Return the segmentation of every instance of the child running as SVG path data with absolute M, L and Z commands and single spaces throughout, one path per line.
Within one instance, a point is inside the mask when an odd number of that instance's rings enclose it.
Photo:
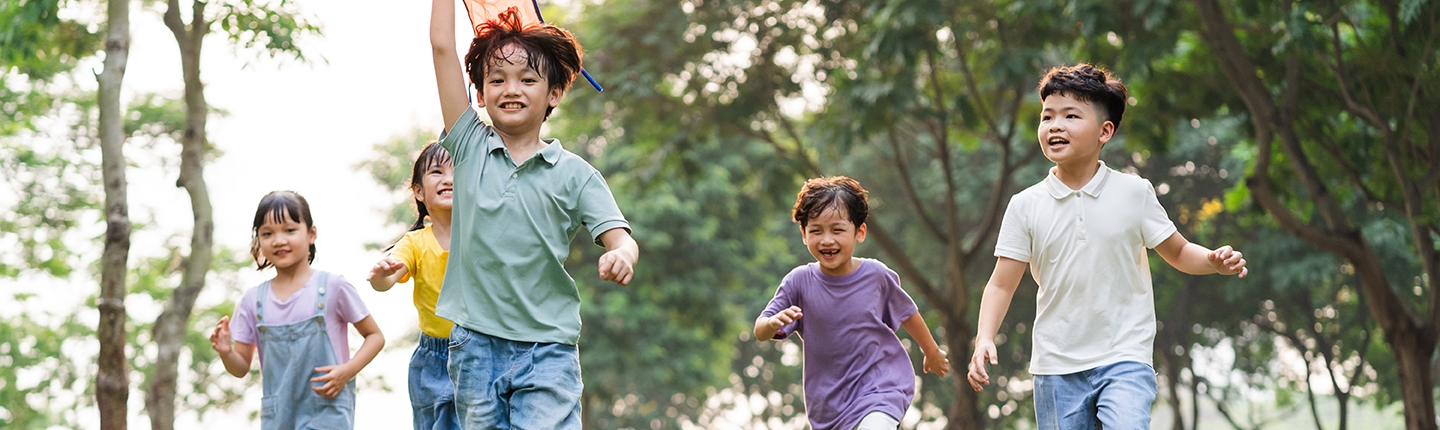
M 1116 134 L 1128 97 L 1128 89 L 1106 70 L 1083 64 L 1049 69 L 1037 87 L 1043 107 L 1037 133 L 1044 155 L 1056 165 L 1042 181 L 1016 194 L 1009 203 L 1002 222 L 995 252 L 997 264 L 982 297 L 974 355 L 969 365 L 968 380 L 976 392 L 991 382 L 985 366 L 998 364 L 994 339 L 1027 265 L 1039 288 L 1029 372 L 1034 375 L 1034 397 L 1038 429 L 1095 429 L 1099 423 L 1106 430 L 1150 429 L 1150 412 L 1157 390 L 1152 360 L 1156 324 L 1153 293 L 1146 248 L 1153 248 L 1167 263 L 1186 274 L 1248 274 L 1242 254 L 1225 245 L 1213 251 L 1185 239 L 1168 218 L 1149 180 L 1112 170 L 1098 159 L 1102 148 Z
M 384 337 L 353 286 L 340 276 L 312 269 L 317 231 L 307 202 L 301 195 L 290 191 L 274 191 L 263 197 L 255 214 L 252 230 L 251 254 L 260 270 L 273 266 L 277 272 L 274 278 L 248 290 L 236 305 L 233 319 L 223 316 L 210 336 L 212 345 L 230 374 L 242 379 L 250 370 L 254 351 L 259 351 L 263 389 L 261 420 L 262 429 L 334 428 L 349 429 L 354 428 L 355 375 L 373 359 L 383 346 Z M 352 360 L 348 345 L 347 324 L 353 324 L 365 340 Z
M 945 376 L 950 368 L 945 352 L 938 347 L 911 297 L 901 287 L 897 274 L 878 260 L 853 257 L 854 246 L 865 240 L 869 193 L 851 178 L 839 176 L 807 180 L 799 193 L 791 215 L 800 226 L 803 242 L 817 262 L 797 267 L 784 277 L 775 295 L 754 325 L 756 340 L 784 339 L 793 333 L 803 336 L 805 408 L 812 427 L 818 430 L 834 429 L 895 430 L 911 403 L 915 388 L 914 370 L 907 353 L 895 333 L 901 326 L 917 341 L 924 355 L 923 371 Z
M 460 428 L 454 408 L 455 389 L 446 369 L 449 355 L 448 344 L 453 323 L 437 316 L 435 309 L 445 275 L 450 239 L 453 184 L 453 170 L 449 153 L 437 143 L 433 142 L 425 146 L 413 164 L 410 188 L 418 217 L 408 232 L 393 245 L 388 256 L 374 266 L 367 279 L 376 291 L 387 291 L 396 283 L 414 278 L 413 301 L 419 315 L 420 339 L 409 365 L 409 389 L 415 430 L 447 430 Z
M 500 13 L 499 19 L 479 24 L 464 64 L 478 92 L 477 101 L 495 124 L 483 124 L 468 102 L 467 87 L 455 46 L 455 0 L 432 1 L 431 43 L 442 113 L 447 129 L 440 141 L 453 157 L 455 185 L 451 249 L 436 314 L 456 324 L 450 336 L 449 375 L 456 388 L 455 409 L 465 429 L 580 429 L 581 373 L 577 346 L 581 327 L 577 285 L 564 268 L 571 242 L 581 226 L 587 227 L 593 241 L 608 249 L 598 260 L 599 278 L 628 285 L 640 251 L 602 175 L 581 158 L 563 148 L 558 140 L 540 138 L 541 126 L 581 69 L 581 48 L 569 32 L 549 24 L 521 25 L 515 9 Z

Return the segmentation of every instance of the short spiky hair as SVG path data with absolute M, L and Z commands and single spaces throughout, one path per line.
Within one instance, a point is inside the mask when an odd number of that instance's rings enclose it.
M 798 194 L 792 213 L 793 219 L 805 228 L 811 219 L 818 217 L 828 209 L 844 209 L 850 221 L 858 227 L 868 219 L 868 192 L 856 180 L 843 176 L 808 179 Z
M 1042 102 L 1052 94 L 1068 96 L 1096 107 L 1118 129 L 1121 122 L 1128 97 L 1128 90 L 1123 83 L 1110 72 L 1102 67 L 1097 67 L 1084 63 L 1068 67 L 1056 67 L 1049 69 L 1041 79 L 1037 88 Z
M 573 35 L 567 30 L 545 23 L 522 25 L 517 9 L 513 7 L 497 15 L 497 19 L 477 24 L 475 37 L 465 59 L 467 73 L 479 92 L 483 92 L 484 76 L 490 66 L 499 62 L 512 60 L 501 53 L 502 48 L 513 44 L 525 53 L 528 67 L 546 77 L 551 89 L 568 90 L 582 67 L 583 50 Z M 547 107 L 546 119 L 554 108 Z

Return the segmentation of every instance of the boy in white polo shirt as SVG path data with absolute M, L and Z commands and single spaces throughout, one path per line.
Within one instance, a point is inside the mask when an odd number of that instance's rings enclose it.
M 1148 180 L 1112 170 L 1099 161 L 1100 148 L 1114 136 L 1128 97 L 1127 89 L 1106 70 L 1081 64 L 1049 69 L 1037 88 L 1043 105 L 1037 137 L 1046 157 L 1056 164 L 1042 181 L 1013 196 L 1006 209 L 996 246 L 997 264 L 982 297 L 975 348 L 967 379 L 977 392 L 991 382 L 985 366 L 998 364 L 994 338 L 1028 264 L 1039 287 L 1030 371 L 1034 375 L 1035 407 L 1039 429 L 1094 429 L 1099 423 L 1105 430 L 1150 429 L 1150 410 L 1157 392 L 1152 360 L 1156 326 L 1152 288 L 1146 248 L 1153 248 L 1168 264 L 1187 274 L 1247 275 L 1243 256 L 1226 245 L 1214 251 L 1185 240 L 1168 218 Z

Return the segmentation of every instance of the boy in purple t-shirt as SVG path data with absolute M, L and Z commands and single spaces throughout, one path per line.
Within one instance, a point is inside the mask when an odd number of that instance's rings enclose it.
M 810 423 L 815 430 L 837 429 L 896 430 L 914 395 L 915 378 L 909 357 L 894 332 L 901 326 L 919 343 L 924 354 L 923 370 L 945 376 L 949 371 L 949 362 L 932 337 L 913 300 L 901 289 L 897 274 L 877 260 L 852 257 L 855 244 L 864 241 L 868 211 L 867 193 L 856 180 L 840 176 L 807 180 L 799 193 L 793 211 L 794 220 L 799 223 L 804 243 L 817 262 L 795 268 L 782 281 L 774 298 L 756 321 L 754 331 L 758 340 L 785 339 L 792 333 L 803 336 L 805 405 Z M 802 310 L 809 313 L 802 320 Z

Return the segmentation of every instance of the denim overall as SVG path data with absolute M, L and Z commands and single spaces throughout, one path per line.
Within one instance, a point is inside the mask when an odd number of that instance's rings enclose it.
M 263 299 L 270 295 L 271 283 L 267 280 L 257 293 L 256 316 L 260 342 L 266 359 L 262 367 L 263 396 L 262 401 L 261 424 L 263 430 L 320 429 L 354 429 L 355 380 L 351 380 L 334 399 L 327 399 L 314 392 L 311 387 L 322 385 L 309 380 L 322 375 L 315 368 L 339 364 L 326 328 L 325 313 L 328 273 L 321 271 L 319 275 L 317 290 L 317 309 L 314 317 L 293 323 L 268 325 L 263 320 Z

